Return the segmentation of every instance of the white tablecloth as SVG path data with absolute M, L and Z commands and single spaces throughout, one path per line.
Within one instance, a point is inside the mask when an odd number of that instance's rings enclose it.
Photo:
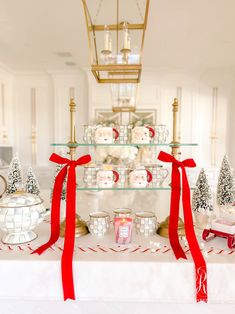
M 204 251 L 212 253 L 207 253 L 208 275 L 208 288 L 209 300 L 208 304 L 195 304 L 194 273 L 194 266 L 189 253 L 187 253 L 188 261 L 176 261 L 171 250 L 167 239 L 163 239 L 157 235 L 150 239 L 137 238 L 134 233 L 132 242 L 124 252 L 114 252 L 119 249 L 115 243 L 112 231 L 105 238 L 97 239 L 90 235 L 77 239 L 74 257 L 74 275 L 77 301 L 63 301 L 60 268 L 61 249 L 63 240 L 59 240 L 57 246 L 40 256 L 31 254 L 31 248 L 35 248 L 46 241 L 49 236 L 49 223 L 44 223 L 36 229 L 39 237 L 28 245 L 9 247 L 0 244 L 0 314 L 45 314 L 50 313 L 65 314 L 88 314 L 99 313 L 106 314 L 145 313 L 149 314 L 159 312 L 172 313 L 177 311 L 182 314 L 190 312 L 191 314 L 198 313 L 233 313 L 235 308 L 235 253 L 229 254 L 225 240 L 219 239 L 208 242 Z M 152 210 L 156 212 L 159 222 L 166 216 L 169 205 L 169 193 L 144 193 L 139 192 L 133 193 L 99 193 L 98 197 L 79 192 L 77 196 L 77 209 L 83 218 L 87 219 L 90 211 L 98 210 L 106 210 L 111 212 L 115 207 L 124 206 L 139 210 Z M 161 250 L 155 253 L 148 250 L 144 252 L 150 245 L 150 241 L 161 243 Z M 50 194 L 49 190 L 42 193 L 47 205 Z M 213 244 L 214 250 L 209 249 Z M 225 249 L 221 254 L 220 249 Z M 103 248 L 109 252 L 104 252 Z
M 124 311 L 136 308 L 135 313 L 140 313 L 141 307 L 147 314 L 159 308 L 164 308 L 165 304 L 188 304 L 183 308 L 206 309 L 214 309 L 213 303 L 226 303 L 230 308 L 235 301 L 235 253 L 229 254 L 230 250 L 226 249 L 226 242 L 222 239 L 218 239 L 208 242 L 204 251 L 210 252 L 211 244 L 215 248 L 212 252 L 207 254 L 208 276 L 208 287 L 209 305 L 195 304 L 194 275 L 194 265 L 188 252 L 188 261 L 176 261 L 169 247 L 168 240 L 162 238 L 157 235 L 150 239 L 142 239 L 134 235 L 132 244 L 124 247 L 119 247 L 115 244 L 112 231 L 102 239 L 98 239 L 89 235 L 77 239 L 74 257 L 74 277 L 77 301 L 62 303 L 63 297 L 60 270 L 61 249 L 64 240 L 60 239 L 54 248 L 40 256 L 30 254 L 31 250 L 46 241 L 49 236 L 49 223 L 44 223 L 37 228 L 38 238 L 30 244 L 12 247 L 0 246 L 0 314 L 21 313 L 10 309 L 15 304 L 14 309 L 20 311 L 21 306 L 25 309 L 24 314 L 31 313 L 26 311 L 26 306 L 39 308 L 33 313 L 48 313 L 43 308 L 51 309 L 58 306 L 58 313 L 63 313 L 62 309 L 70 308 L 72 313 L 80 308 L 80 313 L 93 313 L 92 309 L 99 313 L 120 313 L 121 303 Z M 150 247 L 150 241 L 161 242 L 161 250 L 154 253 L 146 249 Z M 118 250 L 123 250 L 123 252 L 114 252 Z M 219 255 L 221 249 L 225 250 Z

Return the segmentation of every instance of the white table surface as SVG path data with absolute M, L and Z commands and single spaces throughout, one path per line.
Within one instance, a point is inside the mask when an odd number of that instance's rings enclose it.
M 55 247 L 40 256 L 30 254 L 30 248 L 34 249 L 48 239 L 50 223 L 42 223 L 36 230 L 38 238 L 28 245 L 14 246 L 8 247 L 0 244 L 0 314 L 31 313 L 93 313 L 155 313 L 160 310 L 168 313 L 177 310 L 183 313 L 190 311 L 194 313 L 215 313 L 223 311 L 230 313 L 235 309 L 235 256 L 226 246 L 226 241 L 222 239 L 216 239 L 207 243 L 204 249 L 207 261 L 208 271 L 208 304 L 196 304 L 194 289 L 194 265 L 188 252 L 188 261 L 181 260 L 176 261 L 171 250 L 167 251 L 169 247 L 168 240 L 156 235 L 149 239 L 137 237 L 134 232 L 131 244 L 120 248 L 114 241 L 113 230 L 103 238 L 98 239 L 89 235 L 76 239 L 74 259 L 74 278 L 77 301 L 71 301 L 63 302 L 60 268 L 61 249 L 64 240 L 60 239 Z M 150 247 L 150 241 L 161 243 L 161 250 L 155 253 L 150 250 L 143 252 Z M 127 247 L 127 251 L 115 252 L 110 249 L 120 250 Z M 130 252 L 141 246 L 136 252 Z M 103 253 L 102 248 L 108 251 Z M 222 248 L 222 253 L 218 254 Z M 86 251 L 82 251 L 79 247 Z

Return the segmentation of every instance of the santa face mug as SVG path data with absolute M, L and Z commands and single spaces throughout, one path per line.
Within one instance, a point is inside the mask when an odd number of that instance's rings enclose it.
M 99 170 L 97 173 L 97 179 L 96 181 L 99 188 L 112 188 L 115 182 L 116 183 L 119 179 L 119 175 L 117 171 L 111 170 Z
M 145 188 L 152 180 L 152 175 L 150 171 L 143 169 L 137 169 L 132 171 L 131 171 L 129 175 L 129 179 L 130 187 L 137 188 Z
M 131 139 L 132 137 L 132 143 L 137 144 L 146 144 L 150 143 L 150 141 L 154 138 L 155 134 L 155 132 L 153 128 L 148 126 L 137 126 L 132 129 L 132 134 Z
M 119 133 L 115 128 L 109 127 L 97 127 L 97 128 L 95 131 L 95 143 L 100 144 L 111 144 L 115 142 L 118 138 L 119 137 Z

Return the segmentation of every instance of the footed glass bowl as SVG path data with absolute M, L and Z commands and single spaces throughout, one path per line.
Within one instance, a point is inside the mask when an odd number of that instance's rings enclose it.
M 0 200 L 0 229 L 7 233 L 2 239 L 2 242 L 8 244 L 20 244 L 28 242 L 33 240 L 38 237 L 32 230 L 41 223 L 45 215 L 46 211 L 43 205 L 43 200 L 39 196 L 32 194 L 27 193 L 20 191 L 15 192 L 15 193 L 8 195 Z

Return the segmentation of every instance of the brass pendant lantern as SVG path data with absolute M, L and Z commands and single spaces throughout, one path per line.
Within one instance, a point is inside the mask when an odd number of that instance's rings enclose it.
M 115 112 L 135 112 L 136 108 L 137 95 L 138 89 L 139 84 L 128 83 L 124 84 L 120 83 L 122 84 L 110 84 L 111 88 L 112 106 L 112 111 Z
M 84 8 L 85 17 L 87 28 L 91 62 L 91 70 L 98 83 L 139 83 L 141 74 L 142 67 L 141 60 L 147 23 L 149 4 L 149 0 L 82 0 Z

